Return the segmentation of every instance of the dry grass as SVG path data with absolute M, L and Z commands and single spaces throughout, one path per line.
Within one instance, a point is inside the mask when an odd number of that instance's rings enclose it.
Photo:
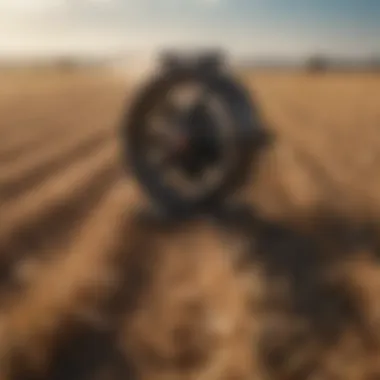
M 86 73 L 4 75 L 0 97 L 1 122 L 0 165 L 0 274 L 0 379 L 117 379 L 121 378 L 231 380 L 261 378 L 286 379 L 375 379 L 379 377 L 380 317 L 377 296 L 380 291 L 380 273 L 377 262 L 379 253 L 380 166 L 380 76 L 365 74 L 337 74 L 317 75 L 278 73 L 244 74 L 243 79 L 259 103 L 264 118 L 277 137 L 275 145 L 263 158 L 258 173 L 245 190 L 245 199 L 255 212 L 246 207 L 228 210 L 215 222 L 200 220 L 174 226 L 160 226 L 137 217 L 145 202 L 132 178 L 125 176 L 120 165 L 116 129 L 130 91 L 121 78 L 103 73 Z

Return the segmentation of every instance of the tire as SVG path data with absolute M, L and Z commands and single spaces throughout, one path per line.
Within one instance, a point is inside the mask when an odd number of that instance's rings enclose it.
M 218 73 L 212 74 L 189 68 L 167 73 L 163 73 L 145 85 L 137 95 L 131 105 L 129 112 L 121 126 L 122 153 L 124 162 L 130 169 L 149 197 L 161 208 L 171 214 L 186 215 L 203 212 L 220 203 L 243 185 L 252 168 L 251 164 L 260 150 L 263 131 L 257 110 L 251 103 L 249 94 L 232 78 L 225 74 Z M 142 153 L 143 149 L 141 134 L 144 117 L 154 103 L 173 87 L 188 80 L 206 83 L 221 99 L 234 122 L 235 144 L 237 144 L 239 153 L 236 158 L 235 164 L 225 173 L 219 186 L 195 198 L 188 199 L 162 183 L 159 175 L 145 164 Z

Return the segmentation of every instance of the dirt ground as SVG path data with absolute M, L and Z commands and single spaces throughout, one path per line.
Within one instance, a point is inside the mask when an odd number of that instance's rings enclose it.
M 114 75 L 91 73 L 1 74 L 0 105 L 0 380 L 111 379 L 175 380 L 312 379 L 372 380 L 380 378 L 380 273 L 378 261 L 380 253 L 380 128 L 380 76 L 368 74 L 338 74 L 262 73 L 240 75 L 258 103 L 265 121 L 276 136 L 276 143 L 263 157 L 258 170 L 244 191 L 240 204 L 225 210 L 212 220 L 195 220 L 174 225 L 161 225 L 138 216 L 147 203 L 137 184 L 122 170 L 117 129 L 130 95 L 129 83 Z

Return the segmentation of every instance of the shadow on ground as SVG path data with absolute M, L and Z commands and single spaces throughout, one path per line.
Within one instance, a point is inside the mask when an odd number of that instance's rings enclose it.
M 234 233 L 248 243 L 248 248 L 235 263 L 237 274 L 248 271 L 253 266 L 259 267 L 263 274 L 265 294 L 260 305 L 252 305 L 252 318 L 260 317 L 258 344 L 252 344 L 252 357 L 256 357 L 261 366 L 257 368 L 257 378 L 285 379 L 293 380 L 314 378 L 349 379 L 348 372 L 355 378 L 375 379 L 380 375 L 370 358 L 377 357 L 380 352 L 378 333 L 371 324 L 368 309 L 364 308 L 361 293 L 353 286 L 347 265 L 365 260 L 370 267 L 376 267 L 380 254 L 380 241 L 376 224 L 371 222 L 362 223 L 350 221 L 326 211 L 319 211 L 296 223 L 283 223 L 264 220 L 248 208 L 235 206 L 224 209 L 215 214 L 213 221 L 228 233 Z M 133 354 L 120 345 L 121 336 L 125 337 L 125 327 L 138 308 L 143 293 L 151 284 L 153 274 L 159 258 L 155 249 L 154 236 L 159 236 L 169 239 L 183 229 L 186 223 L 160 224 L 147 219 L 135 218 L 133 230 L 133 235 L 127 234 L 117 243 L 114 251 L 110 253 L 110 264 L 118 274 L 120 282 L 113 292 L 98 304 L 102 316 L 108 323 L 103 326 L 70 320 L 57 338 L 50 362 L 43 376 L 35 377 L 23 364 L 23 358 L 15 352 L 12 356 L 9 379 L 22 380 L 47 379 L 51 380 L 108 379 L 131 379 L 139 377 L 139 363 L 132 361 Z M 176 367 L 184 373 L 197 364 L 194 357 L 183 357 L 177 362 L 165 363 L 159 352 L 150 352 L 153 367 L 163 365 Z M 371 291 L 380 291 L 380 287 L 369 284 Z M 181 344 L 186 345 L 185 339 Z
M 279 223 L 263 220 L 246 206 L 236 206 L 222 211 L 218 216 L 219 221 L 226 229 L 232 229 L 245 236 L 249 241 L 249 247 L 237 267 L 243 270 L 253 264 L 263 269 L 265 286 L 265 297 L 261 306 L 264 316 L 262 323 L 258 347 L 253 349 L 257 354 L 262 367 L 262 372 L 273 379 L 348 378 L 363 378 L 370 379 L 379 378 L 380 372 L 376 365 L 380 352 L 379 334 L 375 329 L 368 312 L 371 307 L 364 307 L 363 288 L 372 294 L 370 301 L 376 302 L 376 294 L 380 291 L 379 284 L 368 282 L 352 283 L 355 276 L 351 274 L 359 267 L 377 271 L 380 255 L 380 242 L 379 225 L 377 221 L 357 221 L 338 215 L 329 210 L 320 209 L 299 220 L 290 217 L 289 223 Z M 360 367 L 349 373 L 353 366 Z

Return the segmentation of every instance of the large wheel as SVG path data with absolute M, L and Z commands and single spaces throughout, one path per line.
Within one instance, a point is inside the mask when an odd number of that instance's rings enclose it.
M 249 93 L 226 73 L 213 73 L 187 68 L 162 73 L 146 84 L 136 96 L 122 125 L 122 148 L 125 162 L 153 201 L 170 213 L 179 214 L 187 214 L 200 212 L 219 203 L 238 189 L 244 182 L 250 173 L 255 156 L 261 151 L 264 132 L 257 110 L 251 103 Z M 174 95 L 174 100 L 169 98 L 176 90 L 187 85 L 197 85 L 195 101 L 181 110 L 176 102 L 180 96 Z M 165 170 L 174 167 L 180 168 L 188 174 L 188 181 L 179 186 L 180 180 L 173 184 L 164 174 Z M 160 151 L 155 161 L 148 158 L 152 141 L 166 148 Z M 214 175 L 202 173 L 202 163 L 206 168 L 206 162 L 220 163 L 219 171 L 215 170 Z M 151 136 L 148 129 L 156 124 L 162 127 L 172 127 L 172 129 L 158 132 L 159 128 Z M 204 186 L 191 186 L 211 178 L 215 179 Z M 194 187 L 193 191 L 186 191 Z

